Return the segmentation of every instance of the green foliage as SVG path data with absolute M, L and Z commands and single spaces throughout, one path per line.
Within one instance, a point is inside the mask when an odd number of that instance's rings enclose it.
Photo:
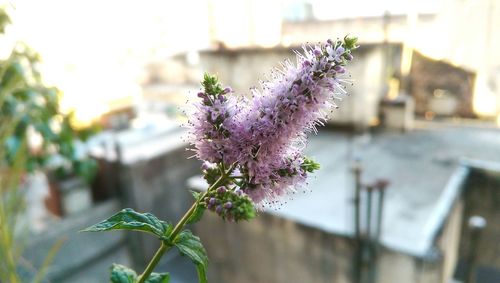
M 302 169 L 306 171 L 307 172 L 312 173 L 317 170 L 320 169 L 320 164 L 311 159 L 307 157 L 305 157 L 303 163 L 300 165 Z
M 227 189 L 223 188 L 223 189 L 212 190 L 207 193 L 201 205 L 215 212 L 225 220 L 237 222 L 242 220 L 249 221 L 257 215 L 253 201 L 245 194 L 241 190 Z M 214 201 L 211 205 L 211 198 Z M 227 206 L 228 202 L 232 205 Z M 221 207 L 218 210 L 217 207 Z
M 80 141 L 84 141 L 98 129 L 94 128 L 79 130 L 72 125 L 73 115 L 60 112 L 59 101 L 61 94 L 57 88 L 48 86 L 42 81 L 42 76 L 39 70 L 40 56 L 26 45 L 17 43 L 6 60 L 0 60 L 0 116 L 11 118 L 13 130 L 4 142 L 0 146 L 4 147 L 7 153 L 0 162 L 1 166 L 12 166 L 17 152 L 22 149 L 26 152 L 27 158 L 24 169 L 29 172 L 46 167 L 50 158 L 57 154 L 63 159 L 69 169 L 57 171 L 64 174 L 75 173 L 90 181 L 95 173 L 96 165 L 94 161 L 82 156 L 78 156 L 75 149 L 75 144 Z M 0 34 L 4 31 L 6 26 L 10 21 L 6 12 L 0 8 Z M 38 135 L 41 144 L 35 145 L 21 142 Z
M 214 168 L 208 168 L 202 171 L 204 179 L 208 182 L 207 183 L 210 185 L 214 184 L 220 177 L 220 169 L 216 167 L 212 167 Z
M 111 268 L 111 272 L 110 277 L 112 283 L 133 283 L 136 281 L 137 275 L 135 271 L 126 267 L 122 265 L 117 264 L 113 264 Z
M 148 283 L 167 283 L 170 281 L 170 277 L 169 273 L 151 273 L 151 274 L 145 282 Z
M 222 93 L 223 91 L 222 85 L 220 83 L 217 77 L 216 76 L 205 73 L 204 78 L 202 82 L 202 85 L 206 94 L 211 95 L 217 95 Z
M 191 216 L 189 218 L 186 223 L 188 224 L 192 224 L 197 222 L 200 221 L 204 213 L 206 208 L 202 205 L 197 205 L 195 208 L 195 210 Z M 192 194 L 195 199 L 196 202 L 200 202 L 203 195 L 202 193 L 194 191 L 191 191 Z
M 163 240 L 165 239 L 166 235 L 171 234 L 172 226 L 166 222 L 160 220 L 155 216 L 149 213 L 139 213 L 130 208 L 126 208 L 115 214 L 109 218 L 101 222 L 82 230 L 82 232 L 95 232 L 115 230 L 130 230 L 150 233 Z
M 8 57 L 0 61 L 0 213 L 0 282 L 18 283 L 23 281 L 19 274 L 23 263 L 22 258 L 24 239 L 20 226 L 17 221 L 24 208 L 23 193 L 18 189 L 22 178 L 26 173 L 46 166 L 50 157 L 58 154 L 71 165 L 78 162 L 83 176 L 90 178 L 94 171 L 92 167 L 94 163 L 76 155 L 74 146 L 76 141 L 83 137 L 70 123 L 71 116 L 59 113 L 59 91 L 55 88 L 46 86 L 43 82 L 38 67 L 40 60 L 39 55 L 24 44 L 16 44 L 12 49 Z M 32 282 L 41 282 L 46 273 L 48 266 L 61 246 L 63 241 L 57 241 L 48 254 L 42 265 L 32 268 L 38 268 L 36 276 Z M 5 32 L 6 25 L 10 23 L 10 18 L 4 8 L 0 6 L 0 35 Z M 37 146 L 29 145 L 30 137 L 40 136 L 41 143 Z
M 4 33 L 5 32 L 5 28 L 10 22 L 10 18 L 9 16 L 4 9 L 0 8 L 0 33 Z
M 135 271 L 126 267 L 122 265 L 116 264 L 112 264 L 111 270 L 110 279 L 112 283 L 135 283 L 138 276 Z M 170 279 L 169 273 L 152 273 L 149 277 L 145 282 L 148 283 L 168 283 Z
M 196 266 L 197 271 L 199 280 L 200 283 L 207 283 L 207 277 L 206 273 L 208 266 L 208 259 L 206 251 L 201 242 L 199 237 L 193 235 L 191 231 L 187 230 L 183 230 L 176 238 L 174 241 L 174 245 L 178 248 L 180 253 L 185 256 L 189 257 Z
M 11 167 L 0 170 L 0 262 L 0 282 L 20 283 L 21 279 L 18 273 L 18 264 L 22 250 L 22 241 L 15 232 L 17 224 L 18 216 L 23 208 L 22 196 L 21 192 L 17 189 L 23 173 L 23 169 L 25 162 L 25 154 L 19 150 L 15 164 Z M 5 141 L 8 136 L 8 132 L 12 129 L 8 119 L 0 119 L 0 142 Z M 0 147 L 0 158 L 6 155 L 5 150 Z
M 358 39 L 357 37 L 353 37 L 345 36 L 344 39 L 344 47 L 348 50 L 353 50 L 359 47 L 357 44 Z

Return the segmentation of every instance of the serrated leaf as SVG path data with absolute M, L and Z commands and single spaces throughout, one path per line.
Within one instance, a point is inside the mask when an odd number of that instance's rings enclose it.
M 202 195 L 202 193 L 201 192 L 197 192 L 197 191 L 192 190 L 190 191 L 195 200 L 198 201 Z
M 138 278 L 138 276 L 135 271 L 125 266 L 118 264 L 112 264 L 111 270 L 110 279 L 112 283 L 135 283 Z M 167 283 L 170 281 L 170 277 L 169 273 L 151 273 L 148 279 L 146 279 L 145 283 Z
M 107 219 L 101 222 L 82 230 L 82 232 L 96 232 L 114 230 L 129 230 L 152 233 L 162 239 L 167 235 L 172 228 L 168 223 L 160 220 L 155 216 L 149 213 L 139 213 L 130 208 L 126 208 Z
M 196 266 L 197 271 L 199 280 L 200 283 L 207 283 L 207 279 L 206 272 L 208 265 L 208 259 L 205 248 L 203 246 L 200 240 L 200 238 L 194 235 L 188 230 L 184 230 L 175 238 L 174 244 L 179 250 L 181 254 L 190 258 Z
M 197 205 L 194 212 L 193 213 L 189 218 L 187 222 L 187 224 L 192 224 L 197 222 L 200 221 L 205 211 L 205 207 L 204 207 L 201 205 Z
M 144 282 L 149 283 L 167 283 L 170 281 L 170 277 L 169 273 L 151 273 L 151 274 L 147 280 Z
M 188 224 L 192 224 L 197 222 L 200 221 L 205 211 L 205 207 L 203 205 L 199 204 L 195 209 L 195 210 L 188 220 L 187 223 Z M 190 191 L 194 198 L 196 202 L 199 202 L 203 196 L 205 194 L 200 192 L 195 191 L 191 190 L 193 191 Z
M 136 281 L 137 275 L 135 271 L 129 268 L 119 264 L 113 264 L 111 268 L 111 270 L 110 279 L 112 283 L 133 283 Z

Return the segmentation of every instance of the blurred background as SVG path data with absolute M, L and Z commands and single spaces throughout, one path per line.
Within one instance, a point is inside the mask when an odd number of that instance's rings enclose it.
M 229 224 L 208 213 L 192 228 L 201 238 L 210 256 L 209 282 L 349 282 L 358 283 L 435 282 L 500 283 L 500 42 L 500 0 L 381 0 L 324 1 L 318 0 L 98 1 L 27 0 L 2 2 L 0 46 L 0 142 L 0 226 L 0 282 L 107 282 L 109 267 L 113 261 L 142 270 L 157 248 L 158 242 L 149 236 L 118 232 L 94 234 L 76 232 L 103 219 L 126 206 L 176 222 L 193 202 L 188 189 L 203 189 L 198 160 L 188 159 L 184 110 L 195 97 L 204 72 L 216 74 L 224 84 L 232 87 L 237 95 L 247 94 L 276 66 L 304 44 L 312 44 L 349 35 L 358 37 L 360 46 L 350 69 L 354 84 L 327 125 L 311 138 L 306 152 L 323 166 L 309 182 L 308 190 L 283 199 L 283 206 L 266 208 L 252 223 Z M 173 282 L 196 282 L 196 271 L 187 260 L 174 252 L 163 259 L 158 270 L 171 272 Z

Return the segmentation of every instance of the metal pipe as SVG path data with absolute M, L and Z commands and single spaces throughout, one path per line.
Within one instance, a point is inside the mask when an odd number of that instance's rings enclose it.
M 352 278 L 354 283 L 361 283 L 362 275 L 362 242 L 360 228 L 360 202 L 361 180 L 361 175 L 362 169 L 360 160 L 356 159 L 353 165 L 352 169 L 354 176 L 355 183 L 354 206 L 354 234 L 355 242 L 353 264 L 353 274 Z
M 469 249 L 467 257 L 467 262 L 464 279 L 464 283 L 475 283 L 475 274 L 476 274 L 475 270 L 477 262 L 477 248 L 481 234 L 486 226 L 486 221 L 483 217 L 479 216 L 473 216 L 469 218 L 468 224 L 470 231 L 470 236 Z
M 372 195 L 373 189 L 374 189 L 372 185 L 369 185 L 366 187 L 367 191 L 367 199 L 366 218 L 366 237 L 369 241 L 370 240 L 372 239 L 371 230 L 371 223 L 372 211 L 371 213 L 372 207 Z
M 376 230 L 375 237 L 373 241 L 373 251 L 372 249 L 373 254 L 372 265 L 373 263 L 372 271 L 370 275 L 371 281 L 369 282 L 373 283 L 376 282 L 377 274 L 378 259 L 380 251 L 380 238 L 382 229 L 383 209 L 384 208 L 385 190 L 390 182 L 384 179 L 380 179 L 376 181 L 375 186 L 378 194 L 377 211 L 377 215 Z
M 385 195 L 385 191 L 389 183 L 386 179 L 381 179 L 377 181 L 375 186 L 378 190 L 378 201 L 377 222 L 377 230 L 375 238 L 377 245 L 379 244 L 380 240 L 381 233 L 382 227 L 383 211 Z
M 352 169 L 354 174 L 355 181 L 355 185 L 354 206 L 355 206 L 354 213 L 354 232 L 356 239 L 359 239 L 361 234 L 360 229 L 360 202 L 361 180 L 361 174 L 362 170 L 361 165 L 359 160 L 356 160 L 355 164 L 354 164 Z
M 367 192 L 366 221 L 366 238 L 365 236 L 366 247 L 364 252 L 365 256 L 365 264 L 367 268 L 367 277 L 365 282 L 373 283 L 374 279 L 374 268 L 373 261 L 374 259 L 373 248 L 372 225 L 372 201 L 373 201 L 372 197 L 374 188 L 371 184 L 366 187 Z

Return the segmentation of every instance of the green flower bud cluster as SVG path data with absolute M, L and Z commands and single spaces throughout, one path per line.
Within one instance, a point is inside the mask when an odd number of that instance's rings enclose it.
M 201 203 L 206 208 L 216 213 L 225 220 L 232 222 L 237 222 L 241 220 L 250 220 L 256 216 L 256 211 L 252 201 L 241 189 L 228 189 L 224 187 L 219 187 L 219 188 L 208 193 Z

